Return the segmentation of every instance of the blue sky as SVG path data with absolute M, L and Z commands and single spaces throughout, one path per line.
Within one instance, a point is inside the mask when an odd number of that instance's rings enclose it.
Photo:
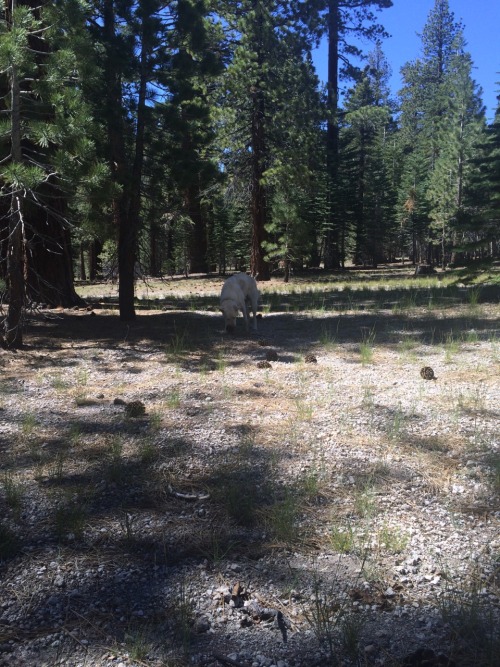
M 449 0 L 450 11 L 454 12 L 455 20 L 463 22 L 466 43 L 474 64 L 473 77 L 483 90 L 483 101 L 486 107 L 487 118 L 492 120 L 497 104 L 496 97 L 500 92 L 500 0 Z M 404 63 L 416 59 L 420 54 L 421 41 L 417 33 L 421 33 L 430 11 L 434 6 L 434 0 L 393 0 L 393 7 L 378 13 L 379 21 L 392 36 L 383 42 L 382 47 L 388 61 L 392 68 L 391 88 L 394 94 L 401 88 L 400 68 Z M 327 48 L 325 42 L 313 56 L 320 80 L 325 80 L 327 73 Z M 371 43 L 361 45 L 366 53 L 372 49 Z

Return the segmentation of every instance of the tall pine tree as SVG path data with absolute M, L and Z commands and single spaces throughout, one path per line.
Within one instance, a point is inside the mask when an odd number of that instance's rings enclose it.
M 1 84 L 7 93 L 2 136 L 4 151 L 0 181 L 2 193 L 9 203 L 2 233 L 2 256 L 6 259 L 9 308 L 4 328 L 6 344 L 13 347 L 22 345 L 21 327 L 23 310 L 28 301 L 43 301 L 52 305 L 73 305 L 81 300 L 74 292 L 69 228 L 67 218 L 67 203 L 75 184 L 93 158 L 93 143 L 90 137 L 91 119 L 79 86 L 79 62 L 76 47 L 83 45 L 84 3 L 75 0 L 67 3 L 41 3 L 30 1 L 6 0 L 3 5 L 0 27 L 2 34 L 0 53 L 0 66 L 5 77 Z M 6 136 L 11 141 L 8 147 L 5 141 Z
M 464 190 L 468 187 L 469 166 L 477 147 L 482 127 L 483 113 L 477 86 L 471 78 L 471 59 L 465 48 L 462 25 L 455 21 L 447 0 L 436 0 L 422 33 L 422 58 L 403 67 L 404 87 L 402 91 L 402 128 L 408 156 L 403 182 L 408 184 L 414 192 L 420 191 L 417 208 L 427 216 L 427 223 L 421 243 L 427 244 L 427 261 L 439 261 L 444 266 L 451 260 L 453 244 L 457 242 L 456 226 L 462 215 Z M 410 175 L 407 169 L 414 169 Z

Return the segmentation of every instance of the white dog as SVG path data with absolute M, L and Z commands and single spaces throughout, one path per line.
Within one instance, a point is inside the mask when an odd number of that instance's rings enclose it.
M 257 312 L 259 293 L 255 279 L 251 276 L 244 273 L 238 273 L 227 278 L 223 285 L 220 300 L 220 308 L 224 316 L 225 322 L 225 328 L 228 333 L 234 332 L 236 325 L 236 319 L 239 311 L 242 312 L 245 322 L 246 330 L 249 331 L 248 305 L 250 305 L 253 313 L 253 330 L 257 332 Z

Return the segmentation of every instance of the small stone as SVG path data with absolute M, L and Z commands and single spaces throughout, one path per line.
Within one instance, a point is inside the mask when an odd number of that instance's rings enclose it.
M 211 624 L 207 617 L 203 617 L 199 619 L 198 619 L 195 624 L 195 630 L 198 634 L 202 634 L 207 632 L 211 629 Z

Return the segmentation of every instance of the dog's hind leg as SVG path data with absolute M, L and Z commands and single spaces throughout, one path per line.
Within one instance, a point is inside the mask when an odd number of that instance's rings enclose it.
M 241 308 L 245 324 L 246 330 L 248 333 L 249 329 L 248 306 L 246 298 L 244 299 Z
M 249 296 L 247 302 L 247 309 L 250 305 L 252 310 L 253 316 L 253 330 L 257 332 L 257 318 L 258 300 L 257 302 L 258 296 L 253 294 Z

